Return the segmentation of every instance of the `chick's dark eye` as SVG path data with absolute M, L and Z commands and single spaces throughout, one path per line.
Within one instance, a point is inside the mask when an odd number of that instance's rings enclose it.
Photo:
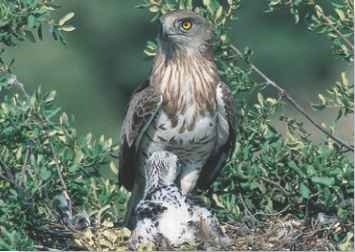
M 192 22 L 189 20 L 185 20 L 181 22 L 181 28 L 186 31 L 190 30 L 192 27 Z

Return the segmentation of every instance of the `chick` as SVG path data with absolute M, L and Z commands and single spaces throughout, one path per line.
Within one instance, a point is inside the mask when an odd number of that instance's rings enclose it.
M 221 229 L 217 218 L 210 213 L 207 209 L 193 204 L 181 191 L 175 184 L 180 169 L 177 156 L 172 153 L 165 151 L 153 152 L 146 164 L 145 171 L 146 182 L 143 200 L 140 201 L 136 208 L 137 224 L 129 241 L 129 248 L 135 250 L 141 245 L 152 243 L 157 246 L 164 244 L 165 248 L 176 247 L 185 243 L 190 243 L 199 240 L 211 243 L 215 246 L 223 248 L 229 245 L 230 241 Z

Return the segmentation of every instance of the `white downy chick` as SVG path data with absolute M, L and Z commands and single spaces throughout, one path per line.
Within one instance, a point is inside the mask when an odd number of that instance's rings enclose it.
M 191 242 L 202 239 L 213 243 L 219 247 L 226 247 L 229 243 L 229 238 L 225 235 L 221 229 L 218 221 L 207 209 L 193 204 L 181 191 L 174 183 L 179 173 L 178 160 L 177 156 L 172 153 L 165 151 L 158 152 L 154 152 L 148 160 L 145 168 L 146 182 L 144 196 L 143 200 L 138 204 L 136 209 L 137 219 L 137 224 L 130 239 L 129 244 L 130 249 L 137 249 L 140 244 L 145 244 L 151 242 L 158 245 L 164 242 L 170 246 L 175 247 L 187 242 Z

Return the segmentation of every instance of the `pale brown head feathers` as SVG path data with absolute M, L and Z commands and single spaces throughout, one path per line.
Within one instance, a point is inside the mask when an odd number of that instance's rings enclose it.
M 169 13 L 161 17 L 161 32 L 158 38 L 159 49 L 154 61 L 150 82 L 157 92 L 161 93 L 163 97 L 163 108 L 168 114 L 172 122 L 172 126 L 176 126 L 178 114 L 188 113 L 192 114 L 191 119 L 186 124 L 187 130 L 192 128 L 198 115 L 214 111 L 216 104 L 216 86 L 219 82 L 219 78 L 216 66 L 213 59 L 211 42 L 213 33 L 212 28 L 206 19 L 190 11 L 183 11 L 182 10 Z

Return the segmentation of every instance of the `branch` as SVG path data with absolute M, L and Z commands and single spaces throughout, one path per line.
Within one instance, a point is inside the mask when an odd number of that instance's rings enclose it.
M 59 179 L 59 181 L 63 189 L 64 196 L 65 196 L 67 201 L 69 202 L 69 208 L 70 214 L 72 211 L 72 202 L 70 197 L 69 194 L 68 188 L 63 177 L 60 163 L 59 158 L 57 154 L 53 144 L 50 142 L 49 144 L 50 150 L 52 153 L 55 164 L 56 169 Z M 9 84 L 12 84 L 18 87 L 21 91 L 25 99 L 29 100 L 30 96 L 27 92 L 22 83 L 18 81 L 16 76 L 12 74 L 10 81 L 12 82 Z M 68 228 L 72 229 L 71 224 L 65 222 L 65 224 Z M 41 118 L 39 119 L 48 124 L 50 123 L 45 119 L 47 118 L 41 119 Z M 44 130 L 48 137 L 50 135 L 49 134 L 48 130 Z
M 50 143 L 50 147 L 56 166 L 56 168 L 60 182 L 65 192 L 68 193 L 68 189 L 64 180 L 63 175 L 62 177 L 62 172 L 59 162 L 59 160 L 53 145 L 54 144 Z
M 333 30 L 344 42 L 347 46 L 349 46 L 352 51 L 354 51 L 354 47 L 352 43 L 350 42 L 348 38 L 346 38 L 344 34 L 341 33 L 333 23 L 333 22 L 329 17 L 324 14 L 322 10 L 320 10 L 321 17 L 322 17 Z
M 66 194 L 67 193 L 68 195 L 68 190 L 62 174 L 61 168 L 59 163 L 59 159 L 56 152 L 54 147 L 52 143 L 50 143 L 50 148 L 56 165 L 56 169 L 59 177 L 60 182 Z M 9 78 L 8 83 L 16 86 L 19 88 L 26 99 L 29 99 L 30 97 L 26 90 L 21 82 L 19 82 L 16 76 L 17 75 L 11 75 L 10 80 Z M 49 134 L 47 130 L 44 131 L 47 133 L 48 137 L 49 135 Z M 49 122 L 46 120 L 42 120 L 47 123 Z
M 333 134 L 323 127 L 310 116 L 302 107 L 302 106 L 297 103 L 294 98 L 289 95 L 286 90 L 280 87 L 277 83 L 272 80 L 258 68 L 253 64 L 249 62 L 246 63 L 251 67 L 252 70 L 258 74 L 261 78 L 265 80 L 267 85 L 271 86 L 276 89 L 283 98 L 294 108 L 301 114 L 312 124 L 319 130 L 327 136 L 343 147 L 350 151 L 354 152 L 354 148 L 353 146 L 346 143 L 341 139 L 333 135 Z M 240 58 L 244 59 L 244 56 L 242 52 L 236 47 L 232 45 L 230 45 L 230 47 Z
M 261 181 L 262 180 L 275 186 L 281 190 L 286 196 L 290 196 L 290 193 L 284 189 L 281 185 L 276 182 L 275 182 L 264 177 L 261 177 Z
M 0 159 L 0 178 L 8 182 L 16 187 L 17 187 L 17 185 L 14 178 L 13 173 L 12 175 L 9 168 L 5 163 L 5 162 Z

